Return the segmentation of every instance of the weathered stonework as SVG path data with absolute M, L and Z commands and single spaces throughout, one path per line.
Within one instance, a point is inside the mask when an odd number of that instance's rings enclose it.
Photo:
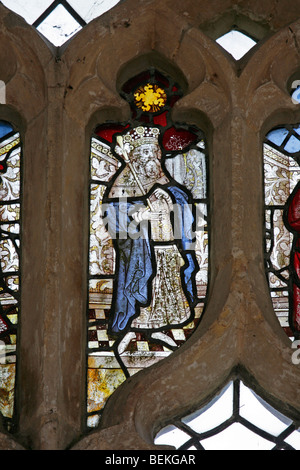
M 0 431 L 0 449 L 154 449 L 153 439 L 157 431 L 175 417 L 187 414 L 205 403 L 238 370 L 248 383 L 269 401 L 290 415 L 300 411 L 300 368 L 292 363 L 290 342 L 281 329 L 273 311 L 264 270 L 262 209 L 263 205 L 262 141 L 266 132 L 278 124 L 300 122 L 300 108 L 291 101 L 287 88 L 288 81 L 299 70 L 300 50 L 300 2 L 243 0 L 193 1 L 126 0 L 87 26 L 59 51 L 45 43 L 38 33 L 21 19 L 0 5 L 0 42 L 5 45 L 0 52 L 0 79 L 6 82 L 8 104 L 0 106 L 0 118 L 9 120 L 20 130 L 24 152 L 22 268 L 22 311 L 19 355 L 17 405 L 19 418 L 18 433 L 12 437 Z M 187 343 L 167 359 L 128 379 L 112 396 L 106 406 L 100 428 L 84 437 L 83 432 L 85 393 L 85 328 L 88 216 L 88 191 L 90 135 L 95 125 L 110 119 L 122 121 L 129 117 L 129 107 L 120 97 L 118 91 L 123 81 L 151 64 L 185 82 L 185 96 L 177 102 L 173 112 L 174 120 L 196 124 L 206 132 L 210 150 L 211 244 L 211 276 L 208 306 L 202 323 Z M 260 35 L 261 42 L 237 64 L 214 40 L 235 22 Z

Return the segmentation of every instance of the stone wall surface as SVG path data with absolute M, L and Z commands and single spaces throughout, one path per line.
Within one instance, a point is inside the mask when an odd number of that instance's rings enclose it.
M 262 141 L 266 132 L 278 124 L 300 122 L 300 108 L 291 101 L 287 87 L 288 79 L 299 71 L 300 48 L 300 1 L 215 0 L 187 1 L 126 0 L 87 26 L 61 49 L 53 48 L 19 17 L 0 5 L 0 42 L 6 46 L 0 49 L 0 79 L 6 82 L 8 103 L 0 106 L 0 118 L 10 120 L 21 132 L 24 160 L 23 191 L 22 286 L 22 315 L 20 327 L 17 403 L 19 422 L 17 435 L 11 436 L 0 432 L 0 449 L 52 450 L 57 449 L 157 449 L 153 442 L 155 433 L 174 418 L 187 414 L 204 404 L 238 370 L 248 383 L 271 403 L 290 414 L 300 411 L 300 370 L 291 361 L 290 341 L 280 327 L 273 311 L 264 269 L 262 209 L 263 205 Z M 88 217 L 89 139 L 95 125 L 110 120 L 123 121 L 129 117 L 129 108 L 118 92 L 123 82 L 151 65 L 184 83 L 185 95 L 173 109 L 174 121 L 196 124 L 205 131 L 209 142 L 211 225 L 211 266 L 208 305 L 202 322 L 187 343 L 165 360 L 128 379 L 109 399 L 99 428 L 84 436 L 86 336 L 85 330 Z M 213 40 L 236 23 L 260 35 L 261 41 L 241 61 L 236 62 Z

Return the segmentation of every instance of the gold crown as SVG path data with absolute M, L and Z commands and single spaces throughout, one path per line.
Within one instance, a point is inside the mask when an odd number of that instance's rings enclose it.
M 144 144 L 158 144 L 159 129 L 157 128 L 138 126 L 124 135 L 123 139 L 124 143 L 129 143 L 132 149 Z

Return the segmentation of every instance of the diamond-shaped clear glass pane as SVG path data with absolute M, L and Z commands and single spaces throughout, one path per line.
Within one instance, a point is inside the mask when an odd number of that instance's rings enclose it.
M 175 447 L 177 449 L 190 439 L 190 436 L 184 432 L 172 425 L 171 425 L 162 429 L 157 435 L 155 439 L 155 444 L 158 445 L 171 445 Z
M 46 38 L 56 46 L 60 46 L 63 44 L 79 31 L 82 28 L 79 24 L 72 16 L 62 5 L 58 5 L 37 28 L 39 32 L 43 34 Z
M 227 33 L 216 40 L 216 42 L 224 48 L 228 52 L 237 60 L 243 57 L 250 49 L 256 45 L 256 41 L 255 41 L 247 35 L 236 30 L 232 30 Z
M 275 436 L 277 436 L 285 430 L 292 422 L 292 421 L 281 414 L 267 404 L 251 390 L 241 382 L 240 385 L 240 415 L 261 429 Z
M 21 16 L 30 24 L 34 23 L 35 20 L 39 18 L 44 11 L 53 3 L 53 0 L 29 0 L 31 1 L 25 0 L 2 0 L 3 5 Z
M 68 0 L 68 2 L 72 7 L 85 21 L 87 23 L 114 7 L 121 0 L 83 0 L 85 1 L 79 0 Z
M 274 447 L 274 443 L 269 441 L 254 433 L 239 423 L 234 423 L 223 431 L 213 436 L 208 438 L 201 441 L 201 443 L 206 450 L 270 450 Z
M 229 386 L 219 395 L 203 409 L 188 416 L 182 419 L 182 421 L 195 431 L 199 433 L 203 433 L 216 427 L 231 417 L 233 410 L 233 383 L 231 382 Z
M 285 442 L 286 442 L 290 445 L 296 450 L 300 450 L 300 427 L 299 429 L 291 433 L 285 440 Z

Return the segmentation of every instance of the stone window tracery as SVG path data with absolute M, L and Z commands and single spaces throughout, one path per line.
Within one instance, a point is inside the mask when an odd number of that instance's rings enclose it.
M 242 425 L 278 448 L 297 448 L 299 433 L 299 352 L 296 331 L 290 331 L 296 305 L 288 293 L 297 294 L 299 267 L 295 230 L 287 221 L 293 222 L 295 204 L 286 205 L 289 194 L 294 195 L 299 181 L 291 178 L 287 184 L 283 174 L 298 175 L 296 161 L 290 154 L 298 140 L 295 124 L 300 122 L 297 87 L 293 102 L 287 92 L 287 83 L 299 65 L 299 19 L 295 9 L 285 8 L 288 2 L 263 2 L 259 8 L 255 2 L 233 2 L 234 8 L 225 11 L 222 2 L 199 5 L 192 0 L 170 2 L 126 0 L 121 2 L 104 17 L 93 20 L 88 11 L 79 13 L 77 0 L 47 2 L 51 30 L 58 32 L 56 48 L 52 48 L 36 31 L 0 5 L 2 49 L 0 79 L 5 81 L 7 106 L 1 106 L 2 119 L 10 120 L 11 113 L 20 114 L 24 156 L 24 210 L 22 216 L 22 314 L 17 337 L 19 355 L 17 372 L 16 427 L 7 414 L 5 429 L 1 428 L 0 447 L 43 449 L 158 449 L 157 433 L 173 422 L 189 437 L 179 445 L 201 448 L 203 439 L 216 434 L 214 427 L 187 429 L 192 422 L 182 421 L 210 404 L 226 384 L 246 390 L 249 396 L 272 406 L 275 417 L 279 411 L 285 426 L 278 433 L 260 428 L 251 418 L 235 414 L 236 422 L 221 421 L 222 432 L 228 423 L 240 430 Z M 131 173 L 123 174 L 118 187 L 110 188 L 111 178 L 126 167 L 124 152 L 136 136 L 163 130 L 158 139 L 166 170 L 179 185 L 194 182 L 189 164 L 195 154 L 204 179 L 209 183 L 209 209 L 205 185 L 197 187 L 192 199 L 200 207 L 202 243 L 197 259 L 206 268 L 199 271 L 197 281 L 204 309 L 197 327 L 189 334 L 188 323 L 182 328 L 173 328 L 166 347 L 158 335 L 148 355 L 149 343 L 133 323 L 125 327 L 126 333 L 134 333 L 126 347 L 145 358 L 165 357 L 139 373 L 124 366 L 125 356 L 117 350 L 118 340 L 109 336 L 107 326 L 114 327 L 108 320 L 117 258 L 112 241 L 98 224 L 103 194 L 108 188 L 122 192 L 125 179 L 132 183 Z M 139 71 L 152 69 L 165 72 L 177 83 L 185 82 L 184 92 L 175 98 L 170 120 L 161 109 L 165 104 L 165 83 L 154 86 L 137 81 L 135 116 L 120 89 L 121 78 L 136 77 Z M 233 26 L 262 41 L 240 60 L 233 61 L 215 41 Z M 284 127 L 292 138 L 288 153 L 264 137 L 277 127 Z M 53 10 L 77 11 L 67 35 L 63 34 Z M 9 248 L 18 254 L 19 234 L 4 227 L 13 223 L 2 223 L 2 245 L 8 242 L 7 234 L 13 234 Z M 103 380 L 103 360 L 109 352 L 112 369 L 118 370 L 115 380 Z M 268 180 L 264 185 L 261 150 L 263 141 Z M 167 258 L 152 244 L 154 259 L 162 264 Z M 15 318 L 12 310 L 0 313 L 2 329 L 8 317 Z M 276 186 L 276 204 L 265 203 L 265 191 L 271 197 Z M 162 201 L 168 208 L 175 201 L 169 193 Z M 103 404 L 99 398 L 99 383 L 105 384 Z M 46 17 L 40 11 L 31 23 L 38 19 L 45 25 Z M 4 348 L 14 356 L 13 344 L 5 342 Z M 11 289 L 8 293 L 19 303 L 20 295 Z M 150 110 L 157 122 L 144 119 Z M 210 263 L 208 287 L 207 264 L 208 246 Z M 147 192 L 141 198 L 145 209 L 148 197 Z M 137 217 L 139 223 L 146 214 L 144 209 Z M 262 216 L 264 205 L 267 223 L 265 227 Z M 19 277 L 17 269 L 8 276 Z M 142 189 L 132 184 L 130 190 Z M 295 280 L 295 291 L 289 282 Z M 7 426 L 12 431 L 7 438 Z

